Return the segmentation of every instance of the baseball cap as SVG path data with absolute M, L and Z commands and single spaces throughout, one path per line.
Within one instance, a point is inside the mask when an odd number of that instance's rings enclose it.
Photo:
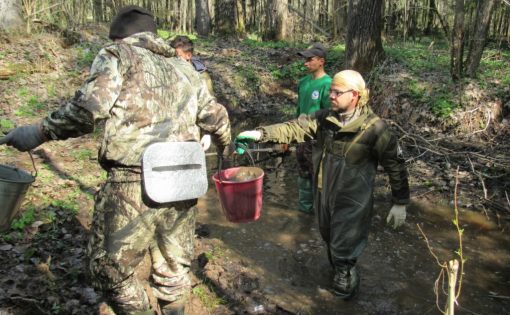
M 314 43 L 313 45 L 309 46 L 306 50 L 298 52 L 298 55 L 308 58 L 317 56 L 318 57 L 325 58 L 326 56 L 326 50 L 324 46 L 320 43 Z

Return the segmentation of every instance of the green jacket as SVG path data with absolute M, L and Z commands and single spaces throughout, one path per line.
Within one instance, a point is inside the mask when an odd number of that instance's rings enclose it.
M 409 191 L 407 171 L 403 160 L 400 156 L 397 140 L 385 122 L 372 112 L 370 108 L 366 107 L 358 118 L 342 127 L 334 112 L 328 109 L 319 110 L 312 116 L 308 116 L 287 122 L 259 128 L 263 133 L 261 142 L 292 143 L 315 139 L 312 154 L 314 169 L 316 191 L 324 191 L 326 199 L 333 198 L 332 204 L 342 203 L 338 200 L 338 194 L 345 196 L 349 199 L 355 199 L 354 203 L 364 207 L 372 207 L 373 195 L 373 185 L 378 164 L 382 165 L 389 178 L 392 191 L 392 201 L 397 204 L 407 204 L 409 200 Z

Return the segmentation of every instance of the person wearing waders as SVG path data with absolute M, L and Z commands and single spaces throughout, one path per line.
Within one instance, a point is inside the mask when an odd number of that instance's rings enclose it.
M 296 116 L 313 114 L 316 110 L 329 108 L 330 104 L 328 92 L 331 84 L 331 77 L 326 73 L 324 68 L 326 60 L 326 50 L 321 43 L 316 43 L 307 49 L 297 54 L 305 58 L 304 66 L 308 69 L 309 74 L 302 78 L 298 84 L 298 100 Z M 312 150 L 312 142 L 315 140 L 309 140 L 297 144 L 296 149 L 296 157 L 298 165 L 298 210 L 308 214 L 313 214 L 313 193 L 312 189 L 313 175 Z
M 299 119 L 241 132 L 236 138 L 236 142 L 267 142 L 286 143 L 303 142 L 314 138 L 313 154 L 315 206 L 317 212 L 320 233 L 328 248 L 328 257 L 334 270 L 332 289 L 335 294 L 345 299 L 351 299 L 358 292 L 360 277 L 356 264 L 358 258 L 366 247 L 373 210 L 373 192 L 377 166 L 382 165 L 391 185 L 393 205 L 387 217 L 387 222 L 396 228 L 404 223 L 406 216 L 406 206 L 410 200 L 407 170 L 396 138 L 386 123 L 375 114 L 367 104 L 369 97 L 369 92 L 361 75 L 354 70 L 345 70 L 336 74 L 333 78 L 329 95 L 332 108 L 318 111 L 311 116 L 300 116 Z
M 95 208 L 88 247 L 89 269 L 94 286 L 103 292 L 116 314 L 153 314 L 160 311 L 164 314 L 184 314 L 184 306 L 190 293 L 191 284 L 189 273 L 192 258 L 196 208 L 197 199 L 163 204 L 151 202 L 144 193 L 141 170 L 142 154 L 151 143 L 163 142 L 200 141 L 200 130 L 210 133 L 220 155 L 228 154 L 230 141 L 230 123 L 226 109 L 215 101 L 191 64 L 175 56 L 174 49 L 156 35 L 156 25 L 152 13 L 138 6 L 127 6 L 120 9 L 111 24 L 109 38 L 114 41 L 100 50 L 93 62 L 88 79 L 68 102 L 37 123 L 16 128 L 0 139 L 0 144 L 7 144 L 21 151 L 29 151 L 49 140 L 60 140 L 92 133 L 98 120 L 106 120 L 103 140 L 99 149 L 98 160 L 107 173 L 107 178 L 95 196 Z M 149 279 L 142 277 L 142 261 L 149 257 L 152 265 Z M 183 185 L 183 183 L 170 183 L 167 185 Z

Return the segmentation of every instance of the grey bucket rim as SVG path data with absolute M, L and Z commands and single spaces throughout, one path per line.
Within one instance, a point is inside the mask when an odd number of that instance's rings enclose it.
M 16 180 L 8 179 L 0 177 L 0 181 L 9 183 L 13 183 L 30 184 L 34 182 L 36 178 L 36 177 L 31 174 L 28 172 L 20 168 L 7 165 L 3 164 L 0 164 L 0 168 L 5 168 L 13 171 L 20 172 L 27 178 L 23 178 Z

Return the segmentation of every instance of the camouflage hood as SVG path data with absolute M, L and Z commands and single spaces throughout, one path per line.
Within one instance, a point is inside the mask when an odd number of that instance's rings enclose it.
M 171 57 L 175 56 L 175 51 L 166 41 L 159 37 L 155 34 L 150 32 L 143 32 L 134 34 L 119 41 L 119 42 L 138 47 L 147 49 L 151 51 L 156 54 L 161 55 L 165 57 Z

